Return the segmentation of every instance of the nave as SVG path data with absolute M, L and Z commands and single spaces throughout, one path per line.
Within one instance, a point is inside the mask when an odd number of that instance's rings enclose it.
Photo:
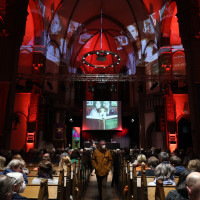
M 87 190 L 85 195 L 84 200 L 97 200 L 98 198 L 98 187 L 97 183 L 96 176 L 91 176 L 90 179 Z M 119 200 L 119 198 L 117 194 L 117 190 L 113 187 L 111 187 L 112 179 L 112 172 L 110 172 L 108 176 L 107 183 L 107 199 L 110 200 Z

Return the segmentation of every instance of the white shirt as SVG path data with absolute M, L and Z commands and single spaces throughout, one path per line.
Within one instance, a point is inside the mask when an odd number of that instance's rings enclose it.
M 58 179 L 52 178 L 54 179 L 48 179 L 48 184 L 53 184 L 57 185 L 58 183 Z M 40 183 L 43 178 L 35 178 L 32 180 L 32 184 L 40 184 Z

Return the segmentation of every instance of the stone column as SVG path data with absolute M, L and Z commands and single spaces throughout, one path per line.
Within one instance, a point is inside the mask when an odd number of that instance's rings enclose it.
M 5 27 L 4 34 L 0 34 L 0 58 L 1 62 L 0 73 L 0 81 L 2 84 L 6 82 L 9 86 L 7 93 L 7 98 L 6 111 L 3 117 L 5 119 L 3 131 L 3 148 L 10 149 L 10 143 L 13 111 L 14 107 L 16 87 L 16 80 L 18 64 L 20 47 L 22 43 L 25 32 L 26 19 L 28 14 L 27 9 L 29 1 L 27 0 L 7 0 L 6 4 L 5 15 Z
M 196 155 L 200 154 L 200 125 L 200 0 L 176 0 L 177 6 L 177 14 L 179 25 L 179 29 L 182 42 L 183 46 L 185 50 L 186 68 L 187 73 L 188 77 L 188 82 L 189 90 L 188 92 L 189 96 L 189 100 L 191 115 L 192 134 L 193 140 L 193 149 Z

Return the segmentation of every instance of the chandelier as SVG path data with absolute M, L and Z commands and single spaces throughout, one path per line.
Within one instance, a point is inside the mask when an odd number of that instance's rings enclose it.
M 113 67 L 118 64 L 119 64 L 121 60 L 120 56 L 115 53 L 111 51 L 106 50 L 102 50 L 102 8 L 101 10 L 101 50 L 99 50 L 91 51 L 83 55 L 82 60 L 82 62 L 88 66 L 98 68 L 105 68 Z M 86 61 L 86 59 L 88 56 L 92 56 L 93 55 L 97 55 L 96 60 L 102 62 L 107 60 L 107 55 L 110 55 L 117 58 L 117 61 L 116 61 L 111 64 L 106 66 L 104 64 L 103 67 L 101 66 L 103 65 L 95 65 Z

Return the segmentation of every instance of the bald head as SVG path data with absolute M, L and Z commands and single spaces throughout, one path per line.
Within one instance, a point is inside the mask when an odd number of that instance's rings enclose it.
M 186 179 L 186 186 L 188 193 L 189 196 L 191 200 L 200 200 L 200 173 L 198 172 L 193 172 L 189 174 Z

